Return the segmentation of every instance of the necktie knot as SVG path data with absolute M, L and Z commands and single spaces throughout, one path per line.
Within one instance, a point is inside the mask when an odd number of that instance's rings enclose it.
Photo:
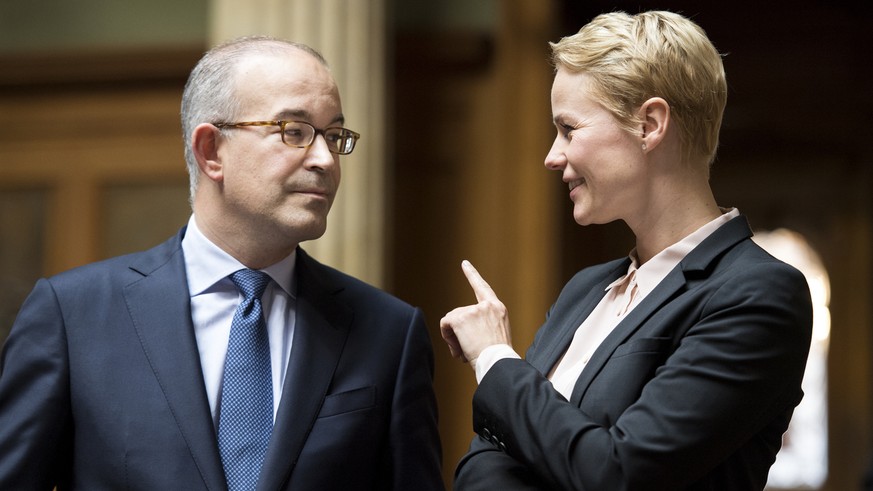
M 237 287 L 243 294 L 245 299 L 260 298 L 265 290 L 270 280 L 270 276 L 261 271 L 248 269 L 241 269 L 231 274 L 230 278 Z

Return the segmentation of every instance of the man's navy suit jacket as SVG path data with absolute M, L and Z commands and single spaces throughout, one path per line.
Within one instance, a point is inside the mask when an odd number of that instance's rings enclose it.
M 556 391 L 545 377 L 567 349 L 577 328 L 604 296 L 606 287 L 628 271 L 629 258 L 581 270 L 564 288 L 523 360 L 500 360 L 487 372 L 474 396 L 474 429 L 478 435 L 457 468 L 455 486 L 459 490 L 573 489 L 578 490 L 762 490 L 791 415 L 802 397 L 801 384 L 811 337 L 812 315 L 808 284 L 799 271 L 773 258 L 751 241 L 751 231 L 743 215 L 729 221 L 693 250 L 614 330 L 597 349 L 579 378 L 569 402 Z
M 81 267 L 38 282 L 20 311 L 0 358 L 0 489 L 41 489 L 122 490 L 226 490 L 193 328 L 181 241 L 184 229 L 177 236 L 151 250 Z M 296 328 L 283 394 L 257 490 L 442 489 L 436 407 L 432 384 L 434 356 L 422 312 L 381 291 L 319 263 L 298 249 Z

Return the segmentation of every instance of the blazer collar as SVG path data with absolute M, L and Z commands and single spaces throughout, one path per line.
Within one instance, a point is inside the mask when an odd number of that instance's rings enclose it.
M 715 264 L 722 255 L 741 241 L 753 236 L 746 217 L 741 214 L 720 227 L 687 255 L 661 282 L 648 296 L 621 321 L 596 350 L 577 381 L 570 402 L 578 406 L 591 382 L 604 366 L 616 348 L 634 334 L 647 319 L 671 299 L 678 291 L 706 278 L 710 275 Z M 564 334 L 567 338 L 565 349 L 582 320 L 566 327 L 570 334 Z M 586 304 L 586 316 L 595 306 Z M 614 272 L 604 282 L 617 277 Z M 597 302 L 603 296 L 602 291 L 597 297 Z M 625 271 L 628 264 L 625 260 Z
M 339 362 L 353 319 L 353 313 L 348 306 L 339 299 L 343 287 L 329 280 L 337 273 L 308 256 L 302 249 L 298 248 L 296 268 L 297 280 L 296 328 L 281 401 L 278 410 L 274 428 L 257 489 L 261 491 L 281 489 L 289 478 L 298 459 L 310 431 L 314 424 Z
M 133 256 L 129 268 L 142 276 L 122 288 L 133 325 L 151 367 L 157 379 L 181 433 L 208 489 L 225 490 L 226 485 L 202 374 L 199 355 L 191 318 L 190 303 L 181 240 L 185 232 L 184 227 L 175 237 L 148 251 Z

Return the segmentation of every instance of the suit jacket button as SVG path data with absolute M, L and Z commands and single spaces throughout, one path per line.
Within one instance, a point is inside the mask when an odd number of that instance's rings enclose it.
M 492 435 L 489 429 L 487 428 L 483 428 L 481 436 L 485 439 L 491 441 L 492 439 Z

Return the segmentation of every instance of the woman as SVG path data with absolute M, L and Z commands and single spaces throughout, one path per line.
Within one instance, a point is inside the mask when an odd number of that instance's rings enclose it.
M 559 173 L 567 184 L 576 222 L 583 226 L 623 220 L 635 234 L 636 245 L 629 257 L 581 270 L 563 289 L 523 360 L 510 346 L 510 326 L 504 305 L 468 261 L 462 266 L 479 303 L 455 309 L 441 320 L 441 331 L 453 355 L 471 363 L 480 383 L 473 400 L 475 440 L 457 468 L 455 489 L 659 489 L 762 490 L 793 410 L 803 396 L 800 387 L 809 345 L 812 321 L 808 286 L 800 272 L 770 256 L 752 242 L 749 224 L 737 209 L 719 208 L 708 183 L 726 98 L 726 84 L 721 58 L 700 27 L 680 15 L 667 12 L 648 12 L 632 16 L 620 12 L 600 15 L 576 34 L 551 45 L 556 72 L 550 99 L 557 136 L 544 164 Z

